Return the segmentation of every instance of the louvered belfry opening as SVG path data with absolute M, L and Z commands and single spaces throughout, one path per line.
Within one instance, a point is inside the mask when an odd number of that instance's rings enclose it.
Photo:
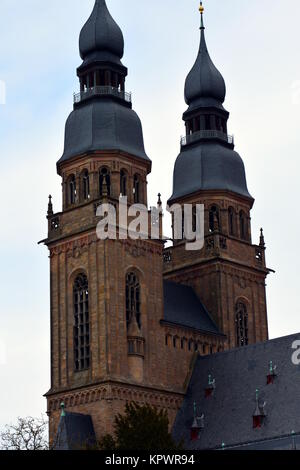
M 86 274 L 79 274 L 74 283 L 73 289 L 74 311 L 74 352 L 75 370 L 79 371 L 87 369 L 90 367 L 90 330 L 89 307 L 89 299 L 88 280 Z

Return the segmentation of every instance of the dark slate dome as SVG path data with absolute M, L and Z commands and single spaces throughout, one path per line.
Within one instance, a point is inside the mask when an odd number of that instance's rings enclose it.
M 198 55 L 196 61 L 185 82 L 185 102 L 189 105 L 196 100 L 203 98 L 209 98 L 221 103 L 225 101 L 226 89 L 225 82 L 221 74 L 217 69 L 210 58 L 206 44 L 204 32 L 204 26 L 201 29 L 201 40 Z
M 248 191 L 244 164 L 239 154 L 233 150 L 215 142 L 207 142 L 197 146 L 188 148 L 180 153 L 176 161 L 174 171 L 173 190 L 173 194 L 170 201 L 203 190 L 228 190 L 249 198 L 252 198 Z
M 96 100 L 74 109 L 67 120 L 65 130 L 65 140 L 64 153 L 58 163 L 58 166 L 65 161 L 81 154 L 99 150 L 121 150 L 135 156 L 150 161 L 145 152 L 141 122 L 137 114 L 130 108 L 124 106 L 116 101 L 110 100 Z
M 88 20 L 82 29 L 80 35 L 79 45 L 81 58 L 84 60 L 88 56 L 97 52 L 104 52 L 112 54 L 120 59 L 123 57 L 124 51 L 124 38 L 121 30 L 110 14 L 106 4 L 105 0 L 96 0 L 96 2 L 92 13 Z

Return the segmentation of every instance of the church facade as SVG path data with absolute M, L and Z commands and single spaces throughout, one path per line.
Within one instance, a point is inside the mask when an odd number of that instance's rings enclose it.
M 124 51 L 123 33 L 109 13 L 105 0 L 96 0 L 93 12 L 80 33 L 79 45 L 82 62 L 77 71 L 81 91 L 74 97 L 74 108 L 66 122 L 64 152 L 56 166 L 62 182 L 63 205 L 61 212 L 54 212 L 51 197 L 48 206 L 48 238 L 44 241 L 50 252 L 51 327 L 51 389 L 46 393 L 49 422 L 50 442 L 54 444 L 62 418 L 88 419 L 96 438 L 113 431 L 114 416 L 123 411 L 126 402 L 148 403 L 168 410 L 171 426 L 175 422 L 176 435 L 181 436 L 185 425 L 190 433 L 194 418 L 201 432 L 198 417 L 191 415 L 191 425 L 178 421 L 191 393 L 190 387 L 201 360 L 214 361 L 236 351 L 250 351 L 258 343 L 268 342 L 268 329 L 265 285 L 268 272 L 265 257 L 265 243 L 262 230 L 256 244 L 252 241 L 251 212 L 254 200 L 248 191 L 243 161 L 234 148 L 234 139 L 226 132 L 229 114 L 223 106 L 226 90 L 224 79 L 211 60 L 207 47 L 201 6 L 201 37 L 198 55 L 185 84 L 185 100 L 188 108 L 183 115 L 186 132 L 181 141 L 181 151 L 175 163 L 173 191 L 168 204 L 204 204 L 204 249 L 195 252 L 185 250 L 185 240 L 175 241 L 171 247 L 165 248 L 161 219 L 159 239 L 98 239 L 96 231 L 98 221 L 97 209 L 101 203 L 111 203 L 118 213 L 119 195 L 128 197 L 128 204 L 147 204 L 147 177 L 151 171 L 152 163 L 144 148 L 142 125 L 132 106 L 132 95 L 126 91 L 127 68 L 121 62 Z M 215 388 L 213 376 L 208 380 L 208 388 Z M 205 447 L 218 447 L 210 441 Z

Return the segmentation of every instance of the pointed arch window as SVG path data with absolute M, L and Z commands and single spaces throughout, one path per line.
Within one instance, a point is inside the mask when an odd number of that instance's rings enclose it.
M 247 223 L 247 219 L 246 215 L 244 211 L 240 211 L 239 218 L 240 231 L 240 235 L 241 239 L 246 240 L 248 239 L 248 232 Z
M 132 272 L 127 274 L 126 279 L 126 318 L 127 326 L 128 328 L 131 322 L 135 317 L 138 327 L 141 328 L 141 302 L 140 298 L 141 294 L 140 284 L 138 276 Z
M 85 201 L 90 199 L 90 185 L 89 172 L 86 170 L 85 169 L 82 175 L 82 180 L 83 198 Z
M 121 170 L 120 175 L 120 192 L 122 196 L 126 196 L 127 194 L 127 175 L 125 171 L 126 170 Z
M 235 230 L 235 212 L 233 208 L 231 207 L 229 207 L 228 212 L 228 221 L 229 231 L 229 235 L 234 236 L 236 231 Z
M 216 205 L 212 205 L 209 212 L 209 231 L 212 232 L 217 231 L 215 230 L 220 230 L 220 216 L 219 209 Z
M 104 167 L 100 169 L 99 176 L 99 189 L 100 195 L 101 197 L 106 195 L 109 196 L 110 196 L 111 190 L 111 181 L 110 174 L 109 170 L 105 167 Z
M 89 307 L 89 295 L 88 280 L 86 274 L 79 274 L 75 280 L 73 287 L 73 297 L 74 319 L 74 360 L 75 370 L 79 371 L 87 369 L 90 367 L 90 330 Z
M 76 200 L 77 191 L 76 186 L 76 180 L 75 175 L 71 175 L 69 178 L 68 188 L 69 192 L 69 203 L 71 204 L 75 204 Z
M 246 305 L 242 302 L 238 302 L 236 305 L 235 321 L 236 325 L 236 345 L 239 347 L 248 345 L 249 340 L 248 335 L 248 314 Z
M 134 186 L 133 190 L 134 196 L 134 203 L 136 204 L 140 203 L 140 192 L 141 188 L 140 179 L 139 175 L 135 174 L 134 177 Z

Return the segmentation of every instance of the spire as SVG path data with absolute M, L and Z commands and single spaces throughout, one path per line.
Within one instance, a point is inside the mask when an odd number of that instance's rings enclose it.
M 185 100 L 188 105 L 190 105 L 196 100 L 203 99 L 212 99 L 221 104 L 224 102 L 226 93 L 226 88 L 224 80 L 222 76 L 213 63 L 209 55 L 205 38 L 205 30 L 203 18 L 204 8 L 201 1 L 199 9 L 201 17 L 200 36 L 200 45 L 196 61 L 186 80 L 185 87 Z
M 61 417 L 65 417 L 66 416 L 65 409 L 65 405 L 63 401 L 60 406 L 61 408 Z
M 49 195 L 48 208 L 47 214 L 48 216 L 52 216 L 53 214 L 53 210 L 52 197 L 53 196 Z
M 81 58 L 84 60 L 89 56 L 101 53 L 106 53 L 111 54 L 116 57 L 116 62 L 123 57 L 124 49 L 124 38 L 121 30 L 112 17 L 107 7 L 105 0 L 96 0 L 92 13 L 82 29 L 80 35 L 79 45 Z
M 262 227 L 260 230 L 260 245 L 261 247 L 265 247 L 265 241 L 263 229 Z

